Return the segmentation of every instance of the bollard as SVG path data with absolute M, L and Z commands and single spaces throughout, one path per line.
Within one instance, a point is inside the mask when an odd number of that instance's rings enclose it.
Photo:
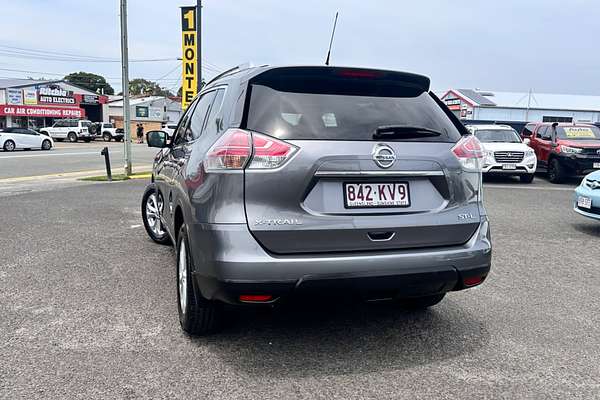
M 104 147 L 101 151 L 101 155 L 103 155 L 105 159 L 106 170 L 107 176 L 108 181 L 112 181 L 112 176 L 111 171 L 110 160 L 109 151 L 108 147 Z

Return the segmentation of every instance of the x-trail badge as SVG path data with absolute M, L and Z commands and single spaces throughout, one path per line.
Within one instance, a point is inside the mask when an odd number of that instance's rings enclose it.
M 390 168 L 394 164 L 396 160 L 396 156 L 394 150 L 390 146 L 383 144 L 376 144 L 373 149 L 372 153 L 372 157 L 374 161 L 379 167 L 384 168 Z

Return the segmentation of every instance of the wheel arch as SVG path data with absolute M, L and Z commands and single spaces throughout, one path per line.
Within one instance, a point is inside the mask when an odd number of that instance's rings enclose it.
M 173 222 L 175 241 L 179 240 L 178 239 L 179 231 L 184 222 L 184 219 L 182 207 L 178 204 L 175 209 L 175 211 L 173 215 Z

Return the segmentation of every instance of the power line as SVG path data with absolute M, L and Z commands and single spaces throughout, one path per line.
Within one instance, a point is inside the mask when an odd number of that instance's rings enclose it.
M 0 56 L 24 59 L 28 59 L 48 61 L 63 61 L 74 62 L 97 63 L 120 63 L 121 61 L 117 59 L 96 59 L 74 58 L 55 56 L 36 55 L 32 54 L 22 53 L 3 50 L 0 49 Z M 165 58 L 143 59 L 132 59 L 128 61 L 130 62 L 136 63 L 141 62 L 156 62 L 173 61 L 177 60 L 176 56 L 171 58 Z
M 4 48 L 8 49 L 17 50 L 30 53 L 38 53 L 54 55 L 67 56 L 84 58 L 107 59 L 115 59 L 111 57 L 92 56 L 70 53 L 60 52 L 43 50 L 27 48 L 18 47 L 14 46 L 0 45 L 0 48 Z
M 0 52 L 1 52 L 10 57 L 39 59 L 59 61 L 74 61 L 97 62 L 120 62 L 119 58 L 100 56 L 92 56 L 60 51 L 52 51 L 4 45 L 0 45 Z M 203 67 L 210 71 L 211 70 L 218 73 L 225 69 L 205 59 L 202 60 Z M 131 62 L 145 62 L 162 61 L 175 60 L 172 58 L 160 58 L 156 59 L 138 59 L 128 60 Z
M 39 71 L 27 70 L 4 68 L 0 68 L 0 71 L 15 72 L 34 74 L 46 75 L 64 77 L 71 73 L 56 73 L 44 71 Z M 160 77 L 155 79 L 150 78 L 149 80 L 156 81 L 176 81 L 182 78 L 165 78 L 179 68 L 182 64 L 180 63 L 167 73 Z M 107 81 L 120 82 L 121 78 L 115 77 L 104 77 Z M 1 77 L 8 79 L 27 79 L 29 78 L 13 77 Z

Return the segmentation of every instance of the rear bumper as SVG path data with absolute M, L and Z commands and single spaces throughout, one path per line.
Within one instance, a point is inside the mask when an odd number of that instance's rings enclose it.
M 315 295 L 333 295 L 344 294 L 369 298 L 422 296 L 467 288 L 463 283 L 465 278 L 487 276 L 490 270 L 492 250 L 487 222 L 483 222 L 470 240 L 465 245 L 428 249 L 408 250 L 291 256 L 277 256 L 266 252 L 254 239 L 245 225 L 232 224 L 214 225 L 200 224 L 191 226 L 190 238 L 195 269 L 194 274 L 195 282 L 204 297 L 239 305 L 239 295 L 271 295 L 275 300 L 290 296 Z

